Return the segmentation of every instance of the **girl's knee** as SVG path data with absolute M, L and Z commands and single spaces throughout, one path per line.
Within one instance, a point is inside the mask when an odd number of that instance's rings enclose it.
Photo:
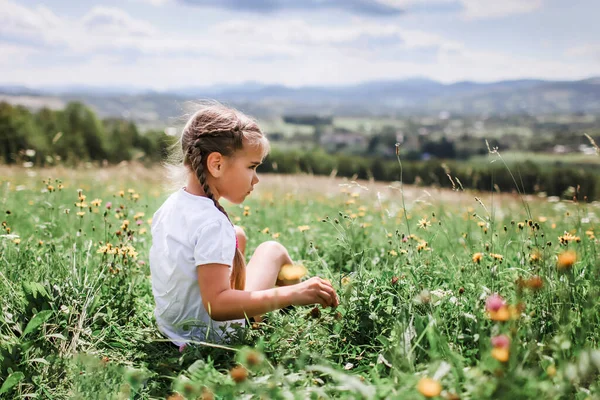
M 261 243 L 257 248 L 257 252 L 259 249 L 262 253 L 263 251 L 268 253 L 270 257 L 280 260 L 282 264 L 291 263 L 291 260 L 288 253 L 287 249 L 281 243 L 274 241 L 268 241 Z

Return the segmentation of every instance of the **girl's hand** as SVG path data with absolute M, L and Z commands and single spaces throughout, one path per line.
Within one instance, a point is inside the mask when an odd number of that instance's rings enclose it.
M 295 305 L 309 305 L 317 303 L 322 305 L 324 307 L 336 307 L 339 303 L 339 301 L 335 290 L 329 281 L 318 277 L 313 277 L 305 281 L 288 287 L 293 290 L 292 297 L 292 303 Z

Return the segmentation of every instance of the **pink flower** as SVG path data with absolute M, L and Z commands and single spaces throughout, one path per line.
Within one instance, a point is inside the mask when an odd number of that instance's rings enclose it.
M 186 347 L 187 345 L 187 343 L 182 344 L 179 348 L 179 352 L 181 352 L 182 353 Z
M 109 211 L 110 210 L 112 206 L 112 202 L 108 202 L 106 203 L 106 207 Z
M 142 224 L 144 222 L 140 219 L 139 218 L 136 222 L 138 226 Z
M 506 335 L 502 334 L 491 338 L 491 343 L 494 348 L 508 348 L 510 345 L 510 338 Z
M 506 305 L 505 301 L 499 294 L 495 293 L 491 295 L 486 299 L 486 311 L 491 312 L 495 312 L 499 310 L 501 308 Z

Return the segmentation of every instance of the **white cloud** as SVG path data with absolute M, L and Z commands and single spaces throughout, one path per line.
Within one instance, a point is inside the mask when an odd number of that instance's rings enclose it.
M 125 12 L 117 8 L 99 7 L 95 7 L 83 17 L 80 24 L 91 32 L 109 35 L 117 35 L 150 36 L 156 34 L 157 30 L 150 24 L 144 21 L 135 19 Z
M 516 14 L 528 13 L 534 11 L 542 6 L 543 0 L 460 0 L 465 8 L 463 15 L 467 19 L 473 19 L 494 18 L 503 17 Z
M 600 44 L 586 43 L 567 49 L 566 54 L 568 57 L 585 58 L 594 58 L 600 61 Z

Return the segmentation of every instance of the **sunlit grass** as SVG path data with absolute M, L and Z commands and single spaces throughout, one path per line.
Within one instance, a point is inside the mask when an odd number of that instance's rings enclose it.
M 3 169 L 0 181 L 0 202 L 3 215 L 0 242 L 0 290 L 2 309 L 0 316 L 0 396 L 15 398 L 34 394 L 44 398 L 164 398 L 176 392 L 187 398 L 205 397 L 238 398 L 245 394 L 282 399 L 287 393 L 304 398 L 500 398 L 581 398 L 598 396 L 599 338 L 598 205 L 527 197 L 530 214 L 517 196 L 404 187 L 404 207 L 399 186 L 313 177 L 263 176 L 256 192 L 243 206 L 225 205 L 235 223 L 244 227 L 249 237 L 248 254 L 263 241 L 276 240 L 284 244 L 306 277 L 318 275 L 331 280 L 341 298 L 337 310 L 306 307 L 270 314 L 267 323 L 250 326 L 225 346 L 189 345 L 183 353 L 160 336 L 154 327 L 148 261 L 151 216 L 168 194 L 159 171 L 126 166 L 104 170 L 41 170 Z

